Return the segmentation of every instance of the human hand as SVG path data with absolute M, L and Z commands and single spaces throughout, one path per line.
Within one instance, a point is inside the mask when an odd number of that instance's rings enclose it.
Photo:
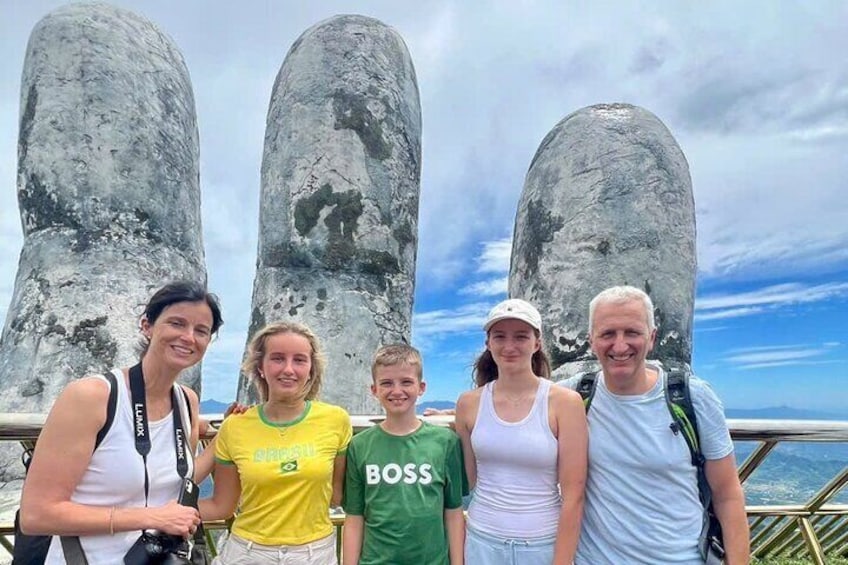
M 162 506 L 151 509 L 154 523 L 153 528 L 159 531 L 170 535 L 179 536 L 187 539 L 193 535 L 201 521 L 200 513 L 196 508 L 181 505 L 175 500 Z
M 238 415 L 243 413 L 249 409 L 249 406 L 233 401 L 227 408 L 224 414 L 224 418 L 234 414 Z
M 450 415 L 455 415 L 456 411 L 455 409 L 442 409 L 442 410 L 434 408 L 426 408 L 423 413 L 424 416 Z

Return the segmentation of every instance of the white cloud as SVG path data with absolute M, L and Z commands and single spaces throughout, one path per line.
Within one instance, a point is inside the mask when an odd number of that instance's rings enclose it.
M 699 321 L 707 321 L 725 319 L 745 316 L 762 313 L 765 309 L 757 307 L 746 307 L 742 308 L 735 308 L 713 312 L 703 313 L 696 312 L 694 315 L 694 320 Z
M 780 345 L 772 345 L 745 347 L 733 348 L 727 351 L 727 353 L 738 354 L 746 354 L 758 352 L 777 351 L 796 349 L 802 349 L 809 348 L 814 346 L 807 344 L 782 344 Z M 827 343 L 822 345 L 827 346 Z
M 701 326 L 696 324 L 694 331 L 696 333 L 711 333 L 725 331 L 731 328 L 728 326 L 711 326 L 707 327 Z M 696 315 L 696 321 L 698 319 Z
M 806 366 L 817 365 L 829 365 L 837 363 L 845 363 L 845 360 L 819 360 L 813 361 L 805 359 L 799 360 L 781 361 L 757 363 L 743 365 L 737 368 L 741 370 L 753 370 L 757 369 L 781 367 L 802 365 Z
M 510 261 L 512 246 L 512 236 L 494 241 L 488 241 L 483 243 L 483 250 L 477 260 L 478 265 L 477 270 L 478 273 L 508 273 L 510 265 Z
M 483 296 L 496 296 L 508 293 L 508 278 L 507 276 L 474 283 L 460 289 L 458 293 L 462 295 Z
M 478 302 L 461 306 L 455 309 L 442 309 L 413 314 L 413 331 L 414 339 L 426 339 L 433 336 L 468 333 L 474 332 L 481 333 L 483 324 L 492 304 Z
M 754 363 L 769 363 L 781 361 L 783 362 L 809 358 L 817 356 L 825 353 L 824 349 L 813 348 L 809 349 L 799 349 L 783 348 L 770 351 L 764 351 L 733 355 L 726 358 L 725 361 L 732 363 L 746 365 Z
M 800 344 L 786 344 L 736 348 L 728 350 L 721 361 L 733 365 L 735 369 L 747 370 L 786 366 L 817 364 L 829 364 L 837 361 L 831 358 L 838 346 L 832 342 L 827 342 L 820 345 Z
M 410 46 L 410 51 L 418 73 L 427 76 L 445 72 L 445 66 L 450 64 L 452 60 L 451 53 L 456 47 L 455 40 L 460 38 L 457 34 L 457 19 L 454 6 L 450 4 L 444 4 L 432 11 L 428 19 L 421 20 L 421 29 L 412 28 L 406 35 L 405 39 Z M 415 46 L 414 50 L 411 46 Z
M 816 285 L 807 285 L 800 283 L 786 283 L 746 292 L 704 296 L 696 299 L 695 306 L 695 319 L 699 321 L 722 319 L 765 313 L 781 308 L 803 304 L 848 297 L 848 283 L 836 282 Z

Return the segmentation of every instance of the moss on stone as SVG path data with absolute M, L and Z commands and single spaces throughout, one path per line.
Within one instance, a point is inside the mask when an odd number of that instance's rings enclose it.
M 43 392 L 45 383 L 39 378 L 35 378 L 27 383 L 21 385 L 19 388 L 20 395 L 23 397 L 28 397 L 40 395 Z
M 398 243 L 401 253 L 405 247 L 409 245 L 414 245 L 415 241 L 415 236 L 412 229 L 411 223 L 408 221 L 403 221 L 397 223 L 393 229 L 394 236 Z
M 69 209 L 63 207 L 56 195 L 52 193 L 40 175 L 30 171 L 23 187 L 18 193 L 20 207 L 25 217 L 25 224 L 33 224 L 36 229 L 40 229 L 52 227 L 65 227 L 81 230 L 82 225 L 78 217 Z
M 82 320 L 74 327 L 68 340 L 69 343 L 85 348 L 93 357 L 102 360 L 105 365 L 111 366 L 116 358 L 118 350 L 117 343 L 108 336 L 102 329 L 105 325 L 107 321 L 107 316 L 103 316 L 95 318 Z
M 585 360 L 589 357 L 588 354 L 590 347 L 585 335 L 580 334 L 577 339 L 569 339 L 561 335 L 557 341 L 557 346 L 549 348 L 549 353 L 552 369 L 555 370 L 566 363 Z
M 18 154 L 18 170 L 23 171 L 23 163 L 28 153 L 29 139 L 34 122 L 38 98 L 38 91 L 35 84 L 31 84 L 28 90 L 27 96 L 20 122 L 19 131 Z
M 400 273 L 400 267 L 397 258 L 390 253 L 385 251 L 360 251 L 360 266 L 363 273 L 378 275 L 394 275 Z
M 525 235 L 522 241 L 522 247 L 519 251 L 525 262 L 527 272 L 534 273 L 538 271 L 538 267 L 543 251 L 544 244 L 552 242 L 556 234 L 564 225 L 563 219 L 559 216 L 551 213 L 539 200 L 529 200 L 527 208 L 526 228 Z
M 391 148 L 384 138 L 382 123 L 368 108 L 369 98 L 359 94 L 344 91 L 340 89 L 333 94 L 333 110 L 335 118 L 334 129 L 349 129 L 355 132 L 360 139 L 369 157 L 379 160 L 385 160 L 391 156 Z

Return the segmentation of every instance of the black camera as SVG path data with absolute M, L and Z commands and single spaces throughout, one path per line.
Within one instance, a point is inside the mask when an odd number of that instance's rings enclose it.
M 164 534 L 156 534 L 144 531 L 125 555 L 124 560 L 125 565 L 178 565 L 191 564 L 190 555 L 190 547 L 187 541 L 180 537 Z
M 127 552 L 124 558 L 125 565 L 181 565 L 186 564 L 191 565 L 191 547 L 187 541 L 181 537 L 165 534 L 143 531 L 141 535 Z M 191 478 L 183 478 L 177 502 L 182 505 L 197 508 L 199 489 Z

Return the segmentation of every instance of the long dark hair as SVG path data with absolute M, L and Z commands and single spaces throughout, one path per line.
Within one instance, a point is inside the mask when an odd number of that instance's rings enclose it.
M 477 358 L 474 363 L 472 373 L 474 382 L 477 387 L 481 387 L 488 383 L 498 379 L 498 368 L 491 353 L 487 347 Z M 551 366 L 550 361 L 542 343 L 540 333 L 536 330 L 533 332 L 540 341 L 540 348 L 533 355 L 531 359 L 531 367 L 534 374 L 544 378 L 549 379 L 551 374 Z

